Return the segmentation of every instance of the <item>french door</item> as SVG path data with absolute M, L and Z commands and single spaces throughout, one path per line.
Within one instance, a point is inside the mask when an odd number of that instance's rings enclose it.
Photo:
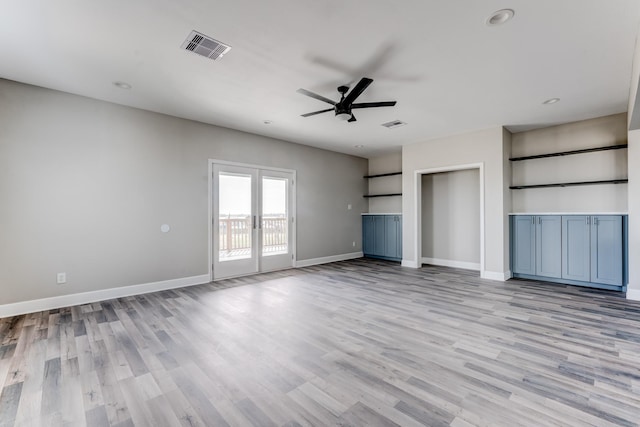
M 293 266 L 293 209 L 294 181 L 292 172 L 223 164 L 213 164 L 213 280 L 287 268 Z

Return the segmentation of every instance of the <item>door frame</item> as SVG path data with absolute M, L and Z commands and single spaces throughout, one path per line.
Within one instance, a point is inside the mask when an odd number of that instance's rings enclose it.
M 414 196 L 414 229 L 416 234 L 415 245 L 415 251 L 417 259 L 417 268 L 422 267 L 422 176 L 427 175 L 446 172 L 452 172 L 464 170 L 479 170 L 479 192 L 480 216 L 479 220 L 480 230 L 480 278 L 486 278 L 485 261 L 485 209 L 484 174 L 484 162 L 481 163 L 475 163 L 422 169 L 414 171 Z
M 214 159 L 209 159 L 208 164 L 208 251 L 208 268 L 209 280 L 213 282 L 213 263 L 214 259 L 213 248 L 213 189 L 214 185 L 213 180 L 213 174 L 214 164 L 249 168 L 269 171 L 289 173 L 293 175 L 293 186 L 291 198 L 291 216 L 293 220 L 291 224 L 291 252 L 293 256 L 292 263 L 292 267 L 295 267 L 297 257 L 296 240 L 297 220 L 296 210 L 297 184 L 297 175 L 296 170 L 253 164 L 236 162 Z

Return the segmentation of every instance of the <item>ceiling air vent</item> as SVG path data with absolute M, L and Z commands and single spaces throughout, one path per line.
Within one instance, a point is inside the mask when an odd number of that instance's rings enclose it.
M 182 48 L 213 60 L 220 58 L 230 50 L 231 46 L 226 45 L 221 42 L 204 35 L 194 30 L 190 34 L 182 45 Z
M 405 125 L 408 124 L 399 120 L 395 120 L 385 123 L 383 123 L 382 126 L 392 129 L 400 127 Z

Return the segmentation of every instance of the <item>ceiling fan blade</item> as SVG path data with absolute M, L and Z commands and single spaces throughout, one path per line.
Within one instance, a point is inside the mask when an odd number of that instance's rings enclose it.
M 301 88 L 297 90 L 297 92 L 321 101 L 334 105 L 336 104 L 336 102 L 317 94 Z
M 303 117 L 307 117 L 322 113 L 328 112 L 330 111 L 334 111 L 334 109 L 332 108 L 328 109 L 313 112 L 300 115 Z
M 363 77 L 356 85 L 346 97 L 342 103 L 344 105 L 348 105 L 352 104 L 355 100 L 373 81 L 373 80 L 369 78 Z
M 354 109 L 364 108 L 381 107 L 386 107 L 395 106 L 397 102 L 395 101 L 389 101 L 385 102 L 378 102 L 362 103 L 352 104 L 351 108 Z
M 348 122 L 353 122 L 357 121 L 354 115 L 352 113 L 350 120 L 349 118 Z

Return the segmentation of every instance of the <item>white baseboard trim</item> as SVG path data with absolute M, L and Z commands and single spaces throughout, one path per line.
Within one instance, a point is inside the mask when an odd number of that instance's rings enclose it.
M 404 267 L 414 268 L 416 269 L 422 267 L 416 261 L 410 260 L 404 260 L 404 258 L 401 262 L 401 266 Z
M 432 258 L 421 258 L 422 264 L 428 264 L 432 265 L 449 267 L 465 269 L 470 270 L 480 271 L 480 263 L 476 263 L 459 261 L 442 259 Z
M 0 318 L 13 316 L 58 308 L 78 305 L 141 294 L 196 285 L 210 282 L 210 278 L 208 274 L 195 276 L 148 283 L 93 291 L 52 297 L 40 299 L 0 305 Z
M 640 290 L 632 289 L 627 289 L 626 294 L 626 299 L 637 301 L 640 301 Z
M 486 271 L 481 271 L 481 278 L 486 279 L 498 281 L 505 281 L 511 278 L 513 276 L 512 275 L 511 271 L 501 272 L 496 272 L 488 271 L 484 270 Z
M 364 257 L 363 252 L 355 252 L 351 253 L 337 255 L 317 258 L 303 260 L 299 260 L 295 261 L 295 267 L 297 268 L 310 266 L 329 263 L 334 262 L 347 260 L 359 258 Z

